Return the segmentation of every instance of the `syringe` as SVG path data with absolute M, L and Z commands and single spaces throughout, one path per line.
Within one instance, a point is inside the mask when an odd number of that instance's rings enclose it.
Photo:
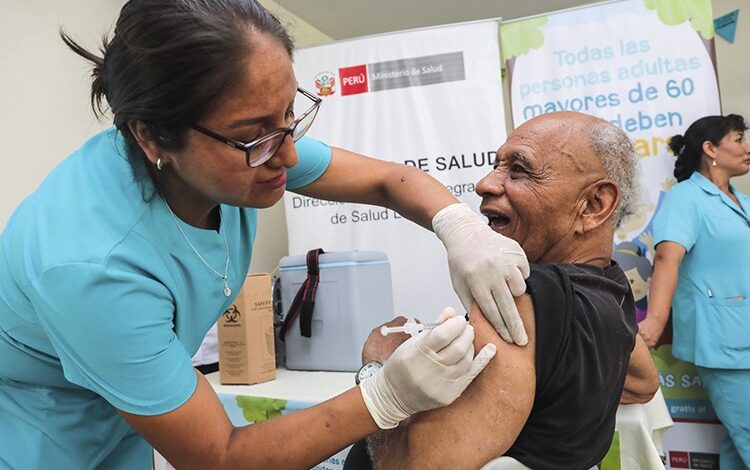
M 380 332 L 384 337 L 391 333 L 401 333 L 401 332 L 409 334 L 413 336 L 420 332 L 420 331 L 432 329 L 441 324 L 439 322 L 423 324 L 421 323 L 417 323 L 414 318 L 409 318 L 403 326 L 390 327 L 386 326 L 381 326 Z

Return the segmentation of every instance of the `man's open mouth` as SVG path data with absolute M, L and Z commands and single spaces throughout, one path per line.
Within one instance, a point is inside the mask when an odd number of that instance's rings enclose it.
M 484 213 L 485 217 L 487 217 L 489 226 L 495 231 L 499 231 L 503 229 L 508 226 L 510 222 L 510 218 L 502 215 L 496 214 Z

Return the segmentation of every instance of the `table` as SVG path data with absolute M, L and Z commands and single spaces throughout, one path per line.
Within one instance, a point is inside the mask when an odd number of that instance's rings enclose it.
M 319 403 L 342 393 L 355 385 L 353 372 L 292 371 L 279 367 L 276 372 L 276 380 L 252 385 L 221 385 L 219 379 L 219 372 L 212 373 L 205 376 L 214 389 L 219 394 L 242 395 L 249 396 L 268 397 L 312 403 Z

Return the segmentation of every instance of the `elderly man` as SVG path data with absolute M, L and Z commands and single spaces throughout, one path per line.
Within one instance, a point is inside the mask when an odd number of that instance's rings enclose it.
M 627 279 L 618 265 L 611 260 L 614 230 L 638 205 L 638 160 L 630 141 L 622 131 L 603 120 L 579 113 L 565 112 L 538 116 L 516 129 L 498 151 L 495 168 L 477 184 L 477 193 L 483 198 L 481 210 L 494 230 L 519 242 L 533 264 L 525 295 L 516 300 L 530 338 L 526 348 L 505 344 L 476 308 L 470 314 L 477 346 L 492 341 L 499 349 L 488 367 L 452 406 L 418 415 L 397 429 L 371 437 L 370 450 L 376 468 L 395 469 L 407 468 L 456 469 L 478 468 L 504 454 L 533 469 L 588 469 L 600 462 L 611 445 L 618 403 L 648 402 L 658 388 L 658 376 L 648 350 L 636 333 L 634 302 Z M 363 360 L 382 359 L 396 346 L 373 334 L 364 349 Z

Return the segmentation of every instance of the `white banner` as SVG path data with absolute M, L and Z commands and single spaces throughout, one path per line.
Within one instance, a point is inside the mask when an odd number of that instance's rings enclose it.
M 633 288 L 639 320 L 645 316 L 653 256 L 652 218 L 666 191 L 676 182 L 673 177 L 675 159 L 667 147 L 668 138 L 676 134 L 683 134 L 689 125 L 700 117 L 721 114 L 715 65 L 713 19 L 710 0 L 680 1 L 624 0 L 506 23 L 502 27 L 502 45 L 509 72 L 513 121 L 515 127 L 537 115 L 557 111 L 578 111 L 595 115 L 610 121 L 627 132 L 641 158 L 643 198 L 639 211 L 616 232 L 614 257 L 623 268 Z M 667 330 L 654 353 L 663 393 L 673 419 L 711 422 L 715 417 L 694 366 L 671 356 L 671 332 Z M 673 468 L 717 468 L 710 463 L 717 459 L 718 441 L 700 447 L 685 439 L 680 424 L 665 433 L 665 444 Z M 695 424 L 689 429 L 713 436 L 715 425 Z
M 671 8 L 669 1 L 665 5 L 649 0 L 626 0 L 503 24 L 503 50 L 510 74 L 512 112 L 514 127 L 537 115 L 555 111 L 578 111 L 598 116 L 614 123 L 630 135 L 642 159 L 644 199 L 642 209 L 617 234 L 617 241 L 633 240 L 645 248 L 649 248 L 646 233 L 650 234 L 650 219 L 664 191 L 671 185 L 674 160 L 666 145 L 668 137 L 683 132 L 693 121 L 706 115 L 721 114 L 717 80 L 713 59 L 713 26 L 710 0 L 700 0 L 679 8 Z
M 475 183 L 492 169 L 496 150 L 505 138 L 505 132 L 498 38 L 498 19 L 368 37 L 299 50 L 295 59 L 295 69 L 299 85 L 322 96 L 324 101 L 309 135 L 328 144 L 385 160 L 416 166 L 445 184 L 454 195 L 477 211 L 480 200 L 474 192 Z M 450 305 L 459 309 L 461 305 L 451 286 L 444 248 L 432 233 L 404 219 L 393 211 L 365 205 L 322 202 L 287 192 L 285 199 L 290 254 L 302 254 L 318 246 L 326 251 L 375 250 L 386 252 L 391 263 L 395 307 L 398 314 L 426 319 L 436 317 L 443 307 Z

